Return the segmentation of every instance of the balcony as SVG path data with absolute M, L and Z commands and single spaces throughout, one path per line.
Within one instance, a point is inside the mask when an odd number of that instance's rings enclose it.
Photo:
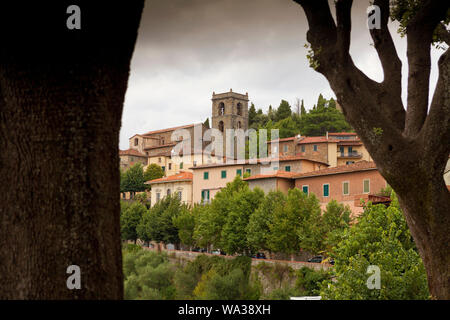
M 338 157 L 343 158 L 362 158 L 362 154 L 356 151 L 348 152 L 342 152 L 338 151 Z

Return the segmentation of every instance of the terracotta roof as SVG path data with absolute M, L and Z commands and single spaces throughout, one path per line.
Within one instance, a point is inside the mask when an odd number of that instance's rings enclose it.
M 148 181 L 145 183 L 148 184 L 165 183 L 181 181 L 192 181 L 193 175 L 191 172 L 186 172 L 182 171 L 180 173 L 166 177 L 161 178 Z
M 138 151 L 134 149 L 129 149 L 125 150 L 119 150 L 119 155 L 127 155 L 131 156 L 148 157 L 144 154 L 143 154 Z
M 144 150 L 156 149 L 160 148 L 173 146 L 177 144 L 176 142 L 172 142 L 174 143 L 170 143 L 162 145 L 155 146 L 149 147 L 145 147 Z
M 376 170 L 377 168 L 375 163 L 364 160 L 365 161 L 360 161 L 353 164 L 345 165 L 334 167 L 324 169 L 310 172 L 297 174 L 293 177 L 297 179 L 301 178 L 326 175 L 339 174 L 343 173 L 354 172 L 370 170 Z
M 330 133 L 329 131 L 328 135 L 331 136 L 347 136 L 349 135 L 356 136 L 357 134 L 353 132 L 346 132 Z
M 260 174 L 248 177 L 243 179 L 244 180 L 253 180 L 271 178 L 275 178 L 292 179 L 294 175 L 298 174 L 297 173 L 284 171 L 276 171 L 276 172 L 269 174 Z
M 362 142 L 359 140 L 342 140 L 338 142 L 339 147 L 340 146 L 353 145 L 362 145 Z
M 289 138 L 285 138 L 274 140 L 269 141 L 266 143 L 270 143 L 278 141 L 279 142 L 294 141 L 295 139 L 295 137 L 287 137 Z
M 150 131 L 141 135 L 145 136 L 150 135 L 158 133 L 162 133 L 170 131 L 173 131 L 179 129 L 184 129 L 188 128 L 193 127 L 196 125 L 194 124 L 188 124 L 190 125 L 186 125 L 169 128 L 152 131 Z
M 167 150 L 162 152 L 152 155 L 147 156 L 150 158 L 161 157 L 171 157 L 171 150 Z
M 274 158 L 266 157 L 267 158 L 252 159 L 252 162 L 249 158 L 242 163 L 237 163 L 237 160 L 233 161 L 233 160 L 228 163 L 224 162 L 225 163 L 217 163 L 198 165 L 194 167 L 190 168 L 191 169 L 197 169 L 215 167 L 242 165 L 262 163 L 265 162 L 276 161 L 280 162 L 289 161 L 302 160 L 314 162 L 326 165 L 328 166 L 328 164 L 327 163 L 312 159 L 300 155 L 297 155 L 293 156 L 286 156 L 278 158 Z M 257 163 L 253 163 L 256 159 Z
M 303 139 L 299 140 L 298 144 L 303 144 L 318 143 L 337 142 L 341 141 L 340 140 L 334 139 L 330 139 L 325 136 L 319 136 L 317 137 L 303 137 Z

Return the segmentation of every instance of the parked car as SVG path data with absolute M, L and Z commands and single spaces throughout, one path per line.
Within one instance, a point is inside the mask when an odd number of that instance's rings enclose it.
M 195 252 L 199 252 L 203 253 L 207 252 L 207 249 L 205 248 L 200 248 L 196 247 L 198 248 L 193 248 L 192 251 Z
M 323 256 L 319 255 L 320 256 L 315 256 L 309 259 L 308 262 L 317 263 L 321 263 L 323 260 L 324 259 Z
M 226 254 L 223 250 L 219 249 L 215 249 L 217 250 L 214 250 L 210 253 L 217 255 L 226 255 Z
M 250 257 L 257 259 L 266 259 L 266 257 L 264 253 L 257 253 L 255 254 L 254 254 Z

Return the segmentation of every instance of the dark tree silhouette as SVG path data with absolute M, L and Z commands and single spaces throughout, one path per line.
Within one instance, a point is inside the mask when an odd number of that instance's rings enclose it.
M 384 79 L 381 83 L 371 80 L 355 66 L 349 53 L 351 25 L 351 0 L 336 0 L 336 24 L 333 18 L 327 0 L 293 0 L 302 6 L 306 14 L 309 26 L 307 37 L 313 52 L 313 66 L 327 78 L 347 119 L 361 138 L 377 165 L 380 172 L 397 193 L 406 219 L 427 271 L 430 292 L 434 298 L 450 299 L 450 194 L 443 179 L 443 174 L 450 150 L 450 54 L 448 50 L 439 58 L 439 79 L 428 111 L 429 81 L 431 65 L 430 49 L 435 31 L 440 31 L 440 38 L 449 44 L 449 33 L 440 25 L 447 17 L 450 2 L 437 0 L 424 0 L 419 3 L 416 12 L 407 23 L 408 90 L 407 107 L 405 111 L 401 98 L 401 64 L 387 25 L 390 14 L 389 0 L 375 0 L 374 4 L 381 8 L 381 29 L 372 29 L 370 32 L 384 71 Z
M 123 286 L 119 218 L 119 174 L 118 141 L 124 97 L 127 86 L 130 62 L 135 43 L 144 1 L 32 1 L 28 3 L 7 1 L 0 3 L 0 151 L 0 299 L 122 299 Z M 68 265 L 78 265 L 81 269 L 81 290 L 69 290 L 66 286 Z M 66 25 L 68 6 L 77 4 L 81 10 L 81 29 L 69 30 Z

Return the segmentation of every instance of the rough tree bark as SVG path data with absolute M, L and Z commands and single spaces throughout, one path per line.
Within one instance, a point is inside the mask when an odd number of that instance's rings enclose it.
M 124 1 L 120 3 L 108 1 L 34 1 L 27 4 L 0 4 L 0 274 L 0 299 L 121 299 L 123 295 L 123 284 L 119 219 L 119 174 L 118 141 L 122 110 L 129 72 L 129 67 L 144 1 Z M 67 9 L 71 4 L 78 4 L 81 10 L 81 30 L 70 30 L 66 27 Z M 81 290 L 69 290 L 66 285 L 68 265 L 78 265 L 81 270 Z
M 351 0 L 336 0 L 336 23 L 333 18 L 327 0 L 293 0 L 301 5 L 306 14 L 309 26 L 307 37 L 315 54 L 314 59 L 318 66 L 316 70 L 326 77 L 339 102 L 348 121 L 353 126 L 376 163 L 380 172 L 396 192 L 412 235 L 425 265 L 430 292 L 433 298 L 450 300 L 450 194 L 443 179 L 443 174 L 450 150 L 450 54 L 448 50 L 439 58 L 439 78 L 430 107 L 428 102 L 430 67 L 430 49 L 433 31 L 439 26 L 442 38 L 448 43 L 449 34 L 440 24 L 449 9 L 449 1 L 424 0 L 419 11 L 410 21 L 407 27 L 407 53 L 409 69 L 407 107 L 405 111 L 401 98 L 401 64 L 387 25 L 390 13 L 389 0 L 375 0 L 374 4 L 381 8 L 381 29 L 370 30 L 384 73 L 384 79 L 381 83 L 371 80 L 355 66 L 349 53 L 351 25 Z

